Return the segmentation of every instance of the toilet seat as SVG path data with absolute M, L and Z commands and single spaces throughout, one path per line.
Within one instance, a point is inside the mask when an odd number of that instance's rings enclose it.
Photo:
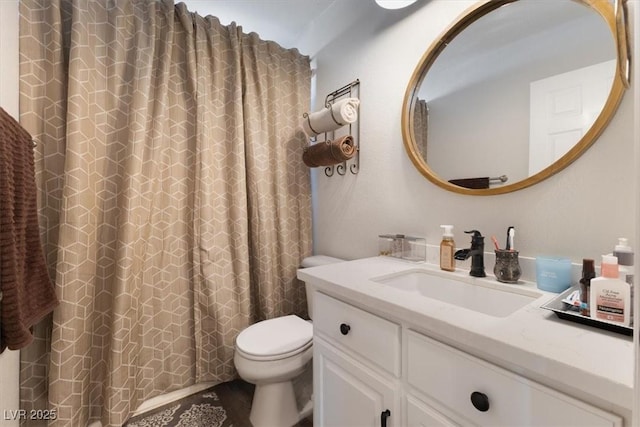
M 242 331 L 236 339 L 236 348 L 244 357 L 254 360 L 277 360 L 293 356 L 309 348 L 312 344 L 313 329 L 312 324 L 294 315 L 289 315 L 262 321 L 252 325 Z

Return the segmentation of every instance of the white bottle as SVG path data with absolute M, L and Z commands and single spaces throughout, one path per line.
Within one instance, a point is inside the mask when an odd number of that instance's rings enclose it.
M 618 243 L 614 248 L 613 255 L 618 258 L 619 270 L 619 278 L 630 285 L 630 294 L 631 312 L 630 314 L 631 322 L 633 322 L 634 312 L 633 308 L 634 294 L 634 254 L 633 250 L 629 244 L 627 238 L 619 238 Z
M 618 262 L 616 257 L 611 255 L 602 255 L 601 274 L 603 276 L 591 279 L 590 294 L 590 310 L 591 318 L 610 322 L 619 323 L 628 326 L 630 325 L 631 312 L 630 285 L 618 278 Z

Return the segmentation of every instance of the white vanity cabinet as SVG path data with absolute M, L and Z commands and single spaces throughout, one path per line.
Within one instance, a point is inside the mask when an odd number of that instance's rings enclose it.
M 400 427 L 400 409 L 401 327 L 397 324 L 320 293 L 314 295 L 314 354 L 313 358 L 314 370 L 314 426 L 355 427 Z
M 314 297 L 314 423 L 315 427 L 332 426 L 418 427 L 451 426 L 559 426 L 622 427 L 622 418 L 532 381 L 414 331 L 411 324 L 389 321 L 382 312 L 360 308 L 317 291 Z

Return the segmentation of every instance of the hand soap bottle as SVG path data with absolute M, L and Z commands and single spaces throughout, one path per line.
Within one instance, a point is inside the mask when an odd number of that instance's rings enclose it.
M 454 257 L 455 247 L 455 243 L 453 237 L 453 225 L 440 225 L 444 230 L 442 240 L 440 246 L 440 269 L 447 271 L 455 271 L 455 261 Z
M 590 308 L 591 318 L 618 323 L 628 326 L 630 325 L 631 306 L 630 295 L 630 285 L 624 281 L 619 279 L 618 262 L 616 257 L 611 255 L 602 255 L 601 277 L 591 279 L 590 300 Z

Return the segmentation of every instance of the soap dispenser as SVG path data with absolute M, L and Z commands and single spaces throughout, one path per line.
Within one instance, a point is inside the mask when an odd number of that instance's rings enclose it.
M 447 271 L 455 271 L 455 261 L 454 257 L 455 247 L 455 243 L 453 237 L 453 225 L 441 225 L 444 231 L 440 245 L 440 269 Z
M 629 244 L 627 238 L 618 238 L 618 244 L 614 248 L 613 255 L 617 257 L 619 266 L 620 279 L 623 280 L 633 286 L 634 264 L 634 254 L 633 250 Z

